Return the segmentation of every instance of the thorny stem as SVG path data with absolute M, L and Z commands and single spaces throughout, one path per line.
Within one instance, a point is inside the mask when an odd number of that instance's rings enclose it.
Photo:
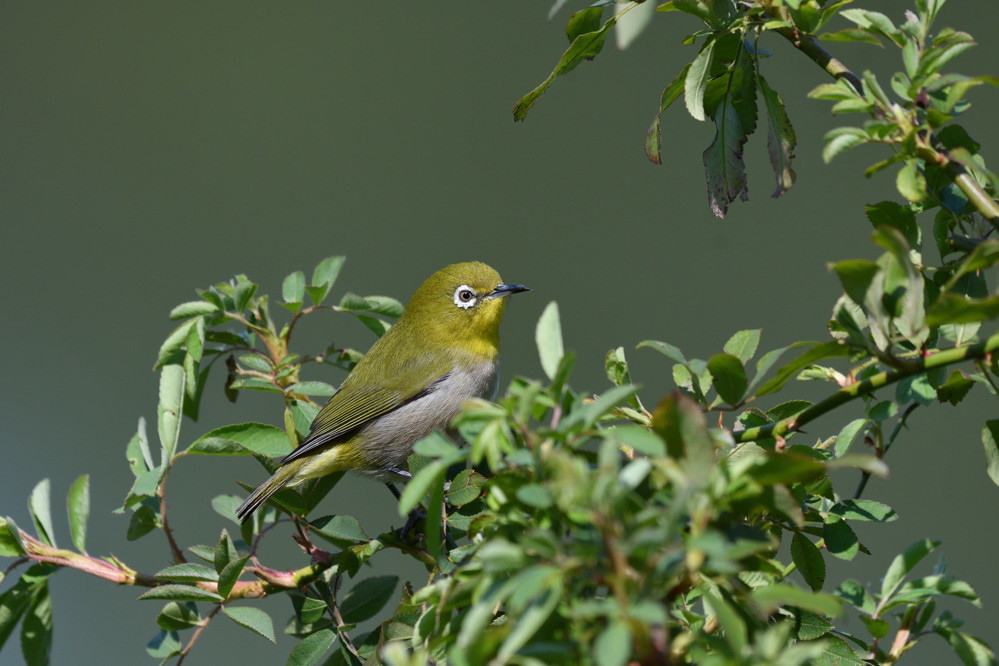
M 180 666 L 192 648 L 194 644 L 213 617 L 221 610 L 223 604 L 216 604 L 215 608 L 207 615 L 194 632 L 191 638 L 180 654 L 177 662 L 177 666 Z
M 168 541 L 171 552 L 176 563 L 186 563 L 187 561 L 182 551 L 179 547 L 174 538 L 167 517 L 167 507 L 165 499 L 165 487 L 166 481 L 176 456 L 174 456 L 164 473 L 157 491 L 157 495 L 159 499 L 162 528 Z
M 732 433 L 736 444 L 753 441 L 766 437 L 779 437 L 798 430 L 808 423 L 845 403 L 911 376 L 966 360 L 983 359 L 988 354 L 999 349 L 999 332 L 983 341 L 971 346 L 953 348 L 937 352 L 912 363 L 909 367 L 884 371 L 860 381 L 849 384 L 825 399 L 796 414 L 777 422 Z

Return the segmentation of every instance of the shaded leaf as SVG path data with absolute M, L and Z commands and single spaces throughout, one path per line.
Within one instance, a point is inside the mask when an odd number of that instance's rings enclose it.
M 796 137 L 780 96 L 772 89 L 761 74 L 757 80 L 764 102 L 767 114 L 768 128 L 768 137 L 767 141 L 769 158 L 776 178 L 776 187 L 772 195 L 776 198 L 788 191 L 794 184 L 796 175 L 791 166 L 796 144 Z
M 87 524 L 90 510 L 89 475 L 83 474 L 72 485 L 67 496 L 67 510 L 72 541 L 78 550 L 85 553 Z
M 138 597 L 139 600 L 195 601 L 205 601 L 220 602 L 224 600 L 221 596 L 213 592 L 189 585 L 177 584 L 168 584 L 155 587 Z
M 819 591 L 824 584 L 826 573 L 825 563 L 820 551 L 809 539 L 799 532 L 795 532 L 792 538 L 790 550 L 796 568 L 813 590 Z
M 372 617 L 378 613 L 393 595 L 399 580 L 397 576 L 376 576 L 361 581 L 352 588 L 340 604 L 340 610 L 344 622 L 353 623 L 359 623 Z

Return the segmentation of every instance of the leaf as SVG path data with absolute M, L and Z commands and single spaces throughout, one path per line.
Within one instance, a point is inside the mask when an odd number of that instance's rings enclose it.
M 346 258 L 343 256 L 332 256 L 322 260 L 314 269 L 312 279 L 312 287 L 308 291 L 310 298 L 317 306 L 326 298 L 337 278 Z
M 734 356 L 743 364 L 747 363 L 756 352 L 761 337 L 762 329 L 741 330 L 734 334 L 726 343 L 723 348 L 725 352 Z
M 838 616 L 841 611 L 842 603 L 839 598 L 829 594 L 817 592 L 812 592 L 784 583 L 777 583 L 772 585 L 764 586 L 753 589 L 750 594 L 751 598 L 765 608 L 775 608 L 780 605 L 787 605 L 816 613 L 825 616 Z
M 743 366 L 739 359 L 729 353 L 721 353 L 713 356 L 708 362 L 707 367 L 713 377 L 713 385 L 721 398 L 730 405 L 735 405 L 740 403 L 745 393 L 748 383 Z
M 840 127 L 827 132 L 824 138 L 825 144 L 822 153 L 823 160 L 827 164 L 840 155 L 850 149 L 867 142 L 868 137 L 865 131 L 852 127 Z
M 321 629 L 302 640 L 292 651 L 287 662 L 287 666 L 311 666 L 317 663 L 322 656 L 328 651 L 336 639 L 336 635 L 331 629 Z
M 24 546 L 16 525 L 11 519 L 0 517 L 0 556 L 7 557 L 18 557 L 26 554 Z
M 895 557 L 883 579 L 881 593 L 882 603 L 891 596 L 900 585 L 905 577 L 919 562 L 940 545 L 940 541 L 931 541 L 926 538 L 911 545 L 899 555 Z
M 282 286 L 282 296 L 285 303 L 295 306 L 291 311 L 298 312 L 304 299 L 305 285 L 305 274 L 301 271 L 297 271 L 288 275 L 284 280 Z
M 703 153 L 703 161 L 707 178 L 709 206 L 716 217 L 724 217 L 729 204 L 737 198 L 748 201 L 748 188 L 743 157 L 743 147 L 749 136 L 755 129 L 757 120 L 755 78 L 750 60 L 746 57 L 739 57 L 730 72 L 711 83 L 722 87 L 723 92 L 716 106 L 706 105 L 712 112 L 712 118 L 716 126 L 716 133 L 713 141 Z
M 795 532 L 792 538 L 790 550 L 792 558 L 799 572 L 814 591 L 819 591 L 824 584 L 826 573 L 825 563 L 820 551 L 809 539 L 799 532 Z
M 159 523 L 159 519 L 155 511 L 150 507 L 146 505 L 141 505 L 132 513 L 126 535 L 127 540 L 132 541 L 137 540 L 157 527 Z
M 982 439 L 984 447 L 987 466 L 987 472 L 991 480 L 997 485 L 999 485 L 999 420 L 988 420 L 983 427 L 982 432 Z
M 564 354 L 563 342 L 560 321 L 559 310 L 556 302 L 552 301 L 544 309 L 539 319 L 536 327 L 535 338 L 543 370 L 550 380 L 554 379 L 560 362 Z
M 958 632 L 946 627 L 935 627 L 934 631 L 945 639 L 965 666 L 995 666 L 996 658 L 989 646 L 979 639 L 969 634 Z
M 843 520 L 834 516 L 828 518 L 823 525 L 823 538 L 827 551 L 837 558 L 849 561 L 853 560 L 859 551 L 859 540 L 850 526 Z
M 87 525 L 90 510 L 89 475 L 83 474 L 72 485 L 67 496 L 67 510 L 72 541 L 80 552 L 85 553 Z
M 497 654 L 497 661 L 506 662 L 523 647 L 528 643 L 552 614 L 562 599 L 562 587 L 557 577 L 542 594 L 533 598 L 517 619 L 509 634 L 505 638 Z
M 146 651 L 151 657 L 162 660 L 161 664 L 165 662 L 182 651 L 182 645 L 176 631 L 163 630 L 147 642 L 146 647 Z
M 48 545 L 55 546 L 54 533 L 50 507 L 50 482 L 47 478 L 38 482 L 33 489 L 29 497 L 28 507 L 39 539 Z
M 190 330 L 195 324 L 195 320 L 192 319 L 183 323 L 171 332 L 161 346 L 158 352 L 157 362 L 155 367 L 158 369 L 172 357 L 186 342 Z
M 814 666 L 867 666 L 868 662 L 858 656 L 851 646 L 844 640 L 838 636 L 834 635 L 827 635 L 822 640 L 824 647 L 823 652 L 819 658 L 815 660 Z
M 859 618 L 871 634 L 873 638 L 878 639 L 884 638 L 889 633 L 891 626 L 887 621 L 870 617 L 862 614 Z
M 225 601 L 223 597 L 213 592 L 189 585 L 177 584 L 167 584 L 152 588 L 147 592 L 139 596 L 138 600 L 195 601 L 203 601 L 220 602 Z
M 200 623 L 201 619 L 197 611 L 196 605 L 192 602 L 181 603 L 171 601 L 166 604 L 157 617 L 157 624 L 163 629 L 169 631 L 179 631 L 196 626 Z
M 866 260 L 845 260 L 830 265 L 830 267 L 837 275 L 847 296 L 858 304 L 864 304 L 867 300 L 869 291 L 877 275 L 881 272 L 881 268 L 877 263 Z
M 867 419 L 855 419 L 842 428 L 837 436 L 834 447 L 835 454 L 837 458 L 841 457 L 847 453 L 856 435 L 866 426 Z
M 359 623 L 375 616 L 383 607 L 393 595 L 399 580 L 398 576 L 376 576 L 361 581 L 352 588 L 340 604 L 340 611 L 344 622 L 351 623 Z
M 755 396 L 760 397 L 778 391 L 795 375 L 802 369 L 819 361 L 830 358 L 850 355 L 850 349 L 836 340 L 824 343 L 816 343 L 807 351 L 794 360 L 780 368 L 774 378 L 766 382 L 756 391 Z M 809 343 L 800 343 L 796 346 Z
M 947 324 L 957 324 L 981 322 L 999 317 L 999 295 L 982 299 L 974 299 L 966 298 L 950 292 L 945 292 L 930 307 L 926 314 L 926 324 L 932 327 Z
M 181 563 L 161 570 L 155 574 L 155 578 L 177 582 L 196 582 L 200 581 L 209 582 L 214 582 L 218 581 L 219 576 L 215 569 L 202 564 L 192 563 Z
M 716 40 L 709 37 L 692 63 L 688 66 L 684 84 L 684 97 L 687 110 L 693 118 L 702 122 L 706 120 L 704 109 L 704 96 L 710 74 Z
M 264 611 L 255 607 L 243 606 L 233 606 L 225 605 L 222 610 L 225 614 L 237 624 L 263 637 L 276 645 L 276 640 L 274 630 L 273 623 L 269 615 Z
M 310 526 L 319 534 L 337 543 L 360 543 L 368 541 L 368 537 L 362 529 L 358 521 L 354 516 L 347 515 L 324 516 L 310 522 Z
M 874 522 L 891 522 L 897 519 L 898 515 L 890 506 L 874 500 L 860 499 L 847 499 L 836 504 L 828 510 L 830 514 L 839 516 L 847 520 L 852 520 Z
M 898 173 L 896 180 L 896 186 L 900 194 L 908 200 L 915 203 L 923 202 L 928 197 L 926 180 L 925 176 L 918 166 L 917 160 L 913 159 L 908 159 Z
M 250 556 L 246 555 L 229 561 L 219 573 L 218 586 L 218 594 L 224 597 L 228 596 L 239 577 L 244 567 Z
M 685 80 L 690 67 L 688 63 L 663 91 L 661 96 L 660 107 L 646 135 L 645 148 L 648 159 L 655 164 L 661 164 L 661 116 L 683 93 L 685 89 Z
M 183 303 L 173 308 L 169 314 L 170 320 L 176 320 L 201 315 L 207 315 L 219 313 L 220 309 L 217 304 L 205 301 L 192 301 Z
M 42 583 L 32 596 L 30 604 L 25 614 L 21 630 L 21 642 L 22 654 L 28 666 L 47 666 L 50 661 L 53 623 L 52 612 L 52 605 L 47 583 Z
M 289 454 L 294 449 L 285 431 L 270 425 L 253 422 L 226 426 L 212 430 L 195 441 L 185 452 L 209 455 L 242 455 L 250 452 L 269 457 L 279 457 Z
M 631 660 L 632 650 L 632 638 L 628 624 L 620 620 L 614 620 L 597 636 L 593 648 L 593 663 L 609 666 L 624 666 Z
M 515 495 L 521 502 L 537 509 L 545 509 L 550 508 L 553 504 L 553 500 L 547 489 L 543 486 L 533 483 L 528 483 L 517 488 Z
M 767 141 L 769 158 L 776 178 L 776 188 L 771 197 L 777 198 L 787 192 L 794 184 L 797 175 L 791 167 L 791 162 L 794 157 L 794 149 L 796 145 L 796 138 L 794 130 L 788 117 L 781 98 L 769 85 L 762 75 L 758 75 L 757 80 L 764 102 L 767 114 L 768 128 L 768 137 Z
M 547 88 L 557 77 L 570 71 L 584 60 L 596 57 L 602 49 L 608 32 L 616 22 L 616 16 L 612 16 L 597 30 L 582 33 L 575 36 L 567 50 L 563 54 L 552 72 L 541 84 L 521 98 L 516 104 L 513 110 L 515 121 L 523 120 L 530 109 Z
M 160 371 L 158 415 L 158 430 L 161 446 L 161 465 L 168 465 L 176 450 L 180 429 L 180 422 L 185 391 L 185 373 L 182 365 L 170 363 L 162 366 Z

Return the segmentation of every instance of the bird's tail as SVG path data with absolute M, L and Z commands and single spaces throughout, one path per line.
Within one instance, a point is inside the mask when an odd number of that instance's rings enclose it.
M 241 505 L 237 508 L 236 513 L 241 522 L 246 522 L 254 511 L 272 495 L 288 483 L 295 475 L 301 466 L 301 461 L 294 461 L 281 467 L 268 479 L 253 491 Z

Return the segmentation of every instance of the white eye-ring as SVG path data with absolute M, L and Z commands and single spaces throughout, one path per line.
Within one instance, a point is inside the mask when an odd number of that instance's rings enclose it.
M 466 285 L 461 285 L 455 290 L 453 299 L 455 304 L 460 308 L 464 309 L 468 309 L 474 306 L 477 300 L 477 295 L 474 289 Z

